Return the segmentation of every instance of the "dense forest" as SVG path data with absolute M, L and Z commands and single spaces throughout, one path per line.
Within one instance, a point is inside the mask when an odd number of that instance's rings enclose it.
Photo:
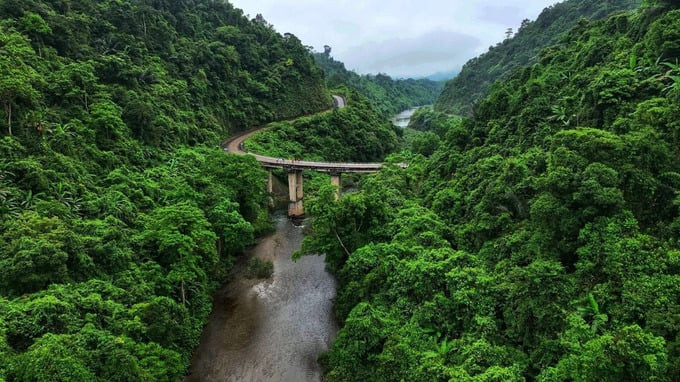
M 280 35 L 261 17 L 249 20 L 227 2 L 208 0 L 179 1 L 149 0 L 0 0 L 0 138 L 0 381 L 176 381 L 182 378 L 211 306 L 211 295 L 245 245 L 251 244 L 255 236 L 269 228 L 265 187 L 266 176 L 253 158 L 227 156 L 217 147 L 230 133 L 263 123 L 324 110 L 333 105 L 322 75 L 307 48 L 292 34 Z
M 348 194 L 335 204 L 333 186 L 323 186 L 306 206 L 315 219 L 300 253 L 326 253 L 329 269 L 337 275 L 339 283 L 336 312 L 342 328 L 331 350 L 321 358 L 330 381 L 680 381 L 680 111 L 680 1 L 647 1 L 639 9 L 594 21 L 581 20 L 557 44 L 541 51 L 534 63 L 518 69 L 495 85 L 479 105 L 474 118 L 453 118 L 441 112 L 420 118 L 436 148 L 428 156 L 407 152 L 389 157 L 389 161 L 410 163 L 408 170 L 389 168 L 362 180 L 359 192 Z
M 540 51 L 548 46 L 558 42 L 562 36 L 583 19 L 597 20 L 607 16 L 616 11 L 630 10 L 640 5 L 641 0 L 606 0 L 602 1 L 582 0 L 568 0 L 546 8 L 535 21 L 524 20 L 514 35 L 509 35 L 507 39 L 489 48 L 488 52 L 467 62 L 457 76 L 448 82 L 436 104 L 436 111 L 471 116 L 477 103 L 487 95 L 492 85 L 496 80 L 505 79 L 517 69 L 536 62 Z
M 271 123 L 268 129 L 258 132 L 245 142 L 246 151 L 282 158 L 294 158 L 310 160 L 348 162 L 379 162 L 389 154 L 395 152 L 401 145 L 402 129 L 393 125 L 377 111 L 375 105 L 356 91 L 337 87 L 332 93 L 343 94 L 347 103 L 347 107 L 289 121 Z
M 378 174 L 361 177 L 361 188 L 335 201 L 336 189 L 319 181 L 304 204 L 313 219 L 299 255 L 323 253 L 339 284 L 335 308 L 341 329 L 330 351 L 321 357 L 328 381 L 680 381 L 680 1 L 649 0 L 633 11 L 634 1 L 570 0 L 547 9 L 537 21 L 525 23 L 518 34 L 471 63 L 440 98 L 437 109 L 426 109 L 413 117 L 417 132 L 405 133 L 410 149 L 387 157 L 388 162 L 411 164 L 406 170 L 388 166 Z M 402 145 L 402 133 L 380 118 L 437 94 L 436 84 L 352 74 L 327 54 L 313 55 L 293 34 L 280 35 L 259 15 L 252 20 L 223 0 L 0 0 L 0 210 L 0 381 L 176 381 L 182 379 L 211 307 L 211 294 L 233 266 L 235 257 L 269 227 L 264 172 L 253 158 L 226 155 L 217 147 L 230 133 L 266 123 L 306 115 L 298 120 L 278 123 L 246 144 L 249 149 L 275 155 L 336 160 L 379 160 Z M 332 106 L 328 85 L 341 86 L 350 106 L 315 114 Z M 451 95 L 461 91 L 473 97 L 460 101 Z
M 330 54 L 330 49 L 325 52 L 314 54 L 315 61 L 324 71 L 327 84 L 329 88 L 346 87 L 355 90 L 370 100 L 378 111 L 384 116 L 390 116 L 414 106 L 430 105 L 436 101 L 444 85 L 442 81 L 434 81 L 426 79 L 393 79 L 386 74 L 366 75 L 361 75 L 346 69 L 344 63 L 335 60 Z

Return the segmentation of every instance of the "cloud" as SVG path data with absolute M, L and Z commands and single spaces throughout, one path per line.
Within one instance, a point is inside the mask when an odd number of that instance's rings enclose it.
M 393 76 L 414 76 L 437 72 L 450 71 L 460 67 L 467 61 L 503 39 L 507 28 L 512 27 L 516 29 L 524 18 L 535 19 L 544 7 L 552 4 L 557 0 L 505 0 L 500 6 L 497 0 L 282 0 L 228 0 L 252 16 L 261 13 L 280 33 L 291 32 L 307 44 L 322 52 L 324 44 L 333 47 L 333 56 L 362 73 L 384 72 Z
M 452 31 L 437 30 L 413 37 L 407 36 L 389 39 L 381 42 L 370 41 L 335 54 L 336 59 L 345 62 L 347 67 L 362 73 L 386 73 L 396 77 L 415 76 L 425 76 L 441 70 L 458 70 L 467 59 L 473 56 L 480 43 L 479 39 L 474 36 Z

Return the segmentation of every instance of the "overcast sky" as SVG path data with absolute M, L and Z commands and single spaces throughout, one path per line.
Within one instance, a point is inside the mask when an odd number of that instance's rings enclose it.
M 228 0 L 253 18 L 258 12 L 281 33 L 291 32 L 301 39 L 304 44 L 313 46 L 318 51 L 323 51 L 323 45 L 331 45 L 333 58 L 345 63 L 347 68 L 364 74 L 386 73 L 394 77 L 426 76 L 438 72 L 457 70 L 468 60 L 488 50 L 489 46 L 501 41 L 507 28 L 512 27 L 515 31 L 525 17 L 533 21 L 544 8 L 557 2 L 556 0 L 314 0 Z

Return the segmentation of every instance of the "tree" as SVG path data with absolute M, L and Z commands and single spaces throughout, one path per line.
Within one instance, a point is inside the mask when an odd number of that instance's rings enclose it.
M 90 111 L 90 105 L 97 87 L 97 79 L 94 73 L 95 71 L 94 66 L 92 62 L 75 62 L 64 66 L 50 75 L 49 82 L 49 88 L 55 97 L 59 98 L 59 101 L 64 104 L 71 103 L 79 107 L 83 107 L 88 114 Z
M 146 252 L 150 255 L 168 271 L 168 280 L 172 281 L 179 291 L 179 298 L 182 304 L 186 304 L 190 298 L 189 290 L 203 289 L 208 280 L 206 272 L 214 271 L 218 261 L 218 257 L 215 245 L 217 238 L 203 212 L 191 203 L 183 202 L 154 210 L 144 221 L 145 230 L 138 237 Z
M 47 218 L 39 216 L 36 212 L 29 211 L 8 222 L 4 225 L 3 243 L 0 247 L 0 285 L 3 291 L 13 294 L 19 294 L 36 291 L 46 287 L 50 284 L 69 281 L 70 273 L 76 273 L 89 266 L 90 259 L 81 255 L 81 244 L 79 238 L 58 218 Z M 69 270 L 69 264 L 74 268 Z
M 597 380 L 605 382 L 626 381 L 664 381 L 668 363 L 664 339 L 653 335 L 636 325 L 627 326 L 615 331 L 597 335 L 592 328 L 579 317 L 570 316 L 570 328 L 566 331 L 561 340 L 563 346 L 567 349 L 567 353 L 558 363 L 555 367 L 548 368 L 539 376 L 538 381 L 543 382 L 571 381 L 582 382 Z
M 40 79 L 38 72 L 30 65 L 36 63 L 39 59 L 24 36 L 15 31 L 7 31 L 0 28 L 0 100 L 3 104 L 7 120 L 8 135 L 12 135 L 12 119 L 13 107 L 17 100 L 23 100 L 30 104 L 36 103 L 40 97 L 40 93 L 36 90 L 35 85 Z
M 26 12 L 20 21 L 23 29 L 30 37 L 38 43 L 39 55 L 42 58 L 42 52 L 43 36 L 47 36 L 52 34 L 51 28 L 39 14 L 31 12 Z
M 95 376 L 87 367 L 84 360 L 85 355 L 76 343 L 75 336 L 48 334 L 43 337 L 26 352 L 15 359 L 11 366 L 16 381 L 27 381 L 46 382 L 50 381 L 83 382 L 96 380 Z
M 505 33 L 506 39 L 510 39 L 513 35 L 514 34 L 513 29 L 514 28 L 507 28 L 506 32 Z
M 254 238 L 254 229 L 252 225 L 243 219 L 243 218 L 238 212 L 238 204 L 231 202 L 227 198 L 214 207 L 212 211 L 210 211 L 208 215 L 216 233 L 219 237 L 218 248 L 218 252 L 221 256 L 224 253 L 231 255 L 236 254 L 244 249 L 248 245 L 252 243 Z

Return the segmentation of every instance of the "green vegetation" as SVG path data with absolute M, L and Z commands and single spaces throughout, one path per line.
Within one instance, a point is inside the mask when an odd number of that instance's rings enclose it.
M 571 21 L 584 14 L 598 18 L 623 2 L 573 1 L 548 9 L 538 21 L 523 25 L 531 45 L 545 46 L 570 25 L 576 26 L 555 45 L 538 53 L 528 51 L 476 107 L 474 120 L 448 116 L 446 112 L 465 109 L 427 109 L 415 115 L 414 126 L 421 131 L 406 137 L 411 151 L 388 157 L 389 162 L 410 162 L 408 170 L 391 167 L 361 180 L 361 190 L 335 202 L 335 189 L 317 176 L 312 179 L 313 197 L 304 202 L 314 221 L 300 253 L 327 253 L 328 267 L 340 280 L 335 312 L 343 326 L 331 350 L 322 357 L 329 381 L 680 381 L 680 4 L 675 0 L 648 1 L 637 12 L 621 13 L 599 21 Z M 326 109 L 332 104 L 321 74 L 308 50 L 292 35 L 279 36 L 260 16 L 251 21 L 222 1 L 94 1 L 0 0 L 0 159 L 0 381 L 175 381 L 182 378 L 211 307 L 211 294 L 230 269 L 236 256 L 268 227 L 264 173 L 253 158 L 228 156 L 215 147 L 232 131 Z M 250 149 L 280 156 L 349 160 L 379 160 L 400 145 L 398 132 L 379 118 L 430 94 L 429 85 L 362 77 L 327 70 L 328 80 L 359 89 L 346 92 L 350 102 L 346 108 L 276 125 L 248 143 Z M 491 57 L 520 42 L 521 33 L 485 56 Z M 270 263 L 250 263 L 252 275 L 270 273 Z M 495 69 L 477 71 L 486 80 Z M 453 105 L 448 94 L 438 104 Z
M 248 262 L 246 272 L 246 277 L 253 279 L 265 279 L 270 277 L 273 273 L 274 267 L 272 262 L 268 260 L 263 260 L 259 258 L 251 257 Z
M 211 307 L 211 294 L 232 266 L 234 256 L 269 226 L 265 188 L 266 175 L 253 158 L 227 156 L 216 146 L 232 132 L 273 120 L 316 112 L 332 105 L 321 74 L 306 48 L 292 35 L 279 36 L 261 17 L 251 22 L 229 4 L 221 1 L 92 1 L 0 0 L 0 134 L 0 381 L 176 381 L 182 378 Z
M 1 66 L 6 74 L 0 84 L 0 96 L 6 109 L 12 112 L 12 119 L 24 127 L 37 121 L 49 124 L 64 124 L 75 117 L 86 123 L 85 117 L 107 108 L 107 101 L 121 109 L 120 117 L 135 138 L 152 145 L 167 145 L 223 139 L 228 133 L 272 121 L 322 110 L 332 104 L 323 84 L 322 73 L 305 47 L 292 35 L 279 36 L 261 17 L 250 22 L 227 2 L 202 0 L 193 2 L 159 1 L 81 1 L 59 2 L 3 0 L 0 4 L 3 52 Z M 110 130 L 107 138 L 121 132 Z
M 322 357 L 329 381 L 680 381 L 680 93 L 678 65 L 680 47 L 680 3 L 664 1 L 595 22 L 581 21 L 559 44 L 541 52 L 535 64 L 520 69 L 496 85 L 478 107 L 477 118 L 459 120 L 431 113 L 424 115 L 419 126 L 429 126 L 440 143 L 429 158 L 409 153 L 391 156 L 390 161 L 411 163 L 407 170 L 389 168 L 362 180 L 361 190 L 333 203 L 333 187 L 323 185 L 315 198 L 306 202 L 307 211 L 314 216 L 310 234 L 303 243 L 302 253 L 327 253 L 328 267 L 340 280 L 335 309 L 342 328 L 331 350 Z
M 431 105 L 417 109 L 411 118 L 408 127 L 411 129 L 423 132 L 431 132 L 436 134 L 441 138 L 445 138 L 447 132 L 451 125 L 456 125 L 461 122 L 461 117 L 457 116 L 452 116 L 442 112 L 436 111 Z
M 431 105 L 417 109 L 411 118 L 408 127 L 404 132 L 406 142 L 406 146 L 411 152 L 430 157 L 445 138 L 450 126 L 457 125 L 461 122 L 461 117 L 449 115 L 445 113 L 436 111 Z
M 384 117 L 393 115 L 414 106 L 428 105 L 433 104 L 441 92 L 445 83 L 422 79 L 417 80 L 411 79 L 399 79 L 395 80 L 385 74 L 369 75 L 360 75 L 352 71 L 348 71 L 342 62 L 336 61 L 330 56 L 330 51 L 314 54 L 315 61 L 324 69 L 327 84 L 329 88 L 333 88 L 345 86 L 355 90 L 370 100 L 374 106 Z
M 247 151 L 280 158 L 292 158 L 325 161 L 345 161 L 366 162 L 379 161 L 398 148 L 400 129 L 395 127 L 379 114 L 368 100 L 356 92 L 345 89 L 335 91 L 336 94 L 344 94 L 348 102 L 346 107 L 290 121 L 272 123 L 269 129 L 256 133 L 244 143 Z
M 514 36 L 490 48 L 488 52 L 467 62 L 457 76 L 447 83 L 436 105 L 436 111 L 468 116 L 478 113 L 475 109 L 476 104 L 487 96 L 492 84 L 498 80 L 504 80 L 517 69 L 537 62 L 539 53 L 545 48 L 560 41 L 561 37 L 578 23 L 585 23 L 586 19 L 597 20 L 619 11 L 631 10 L 641 4 L 642 0 L 606 0 L 602 1 L 582 0 L 568 0 L 546 8 L 535 21 L 524 20 Z

